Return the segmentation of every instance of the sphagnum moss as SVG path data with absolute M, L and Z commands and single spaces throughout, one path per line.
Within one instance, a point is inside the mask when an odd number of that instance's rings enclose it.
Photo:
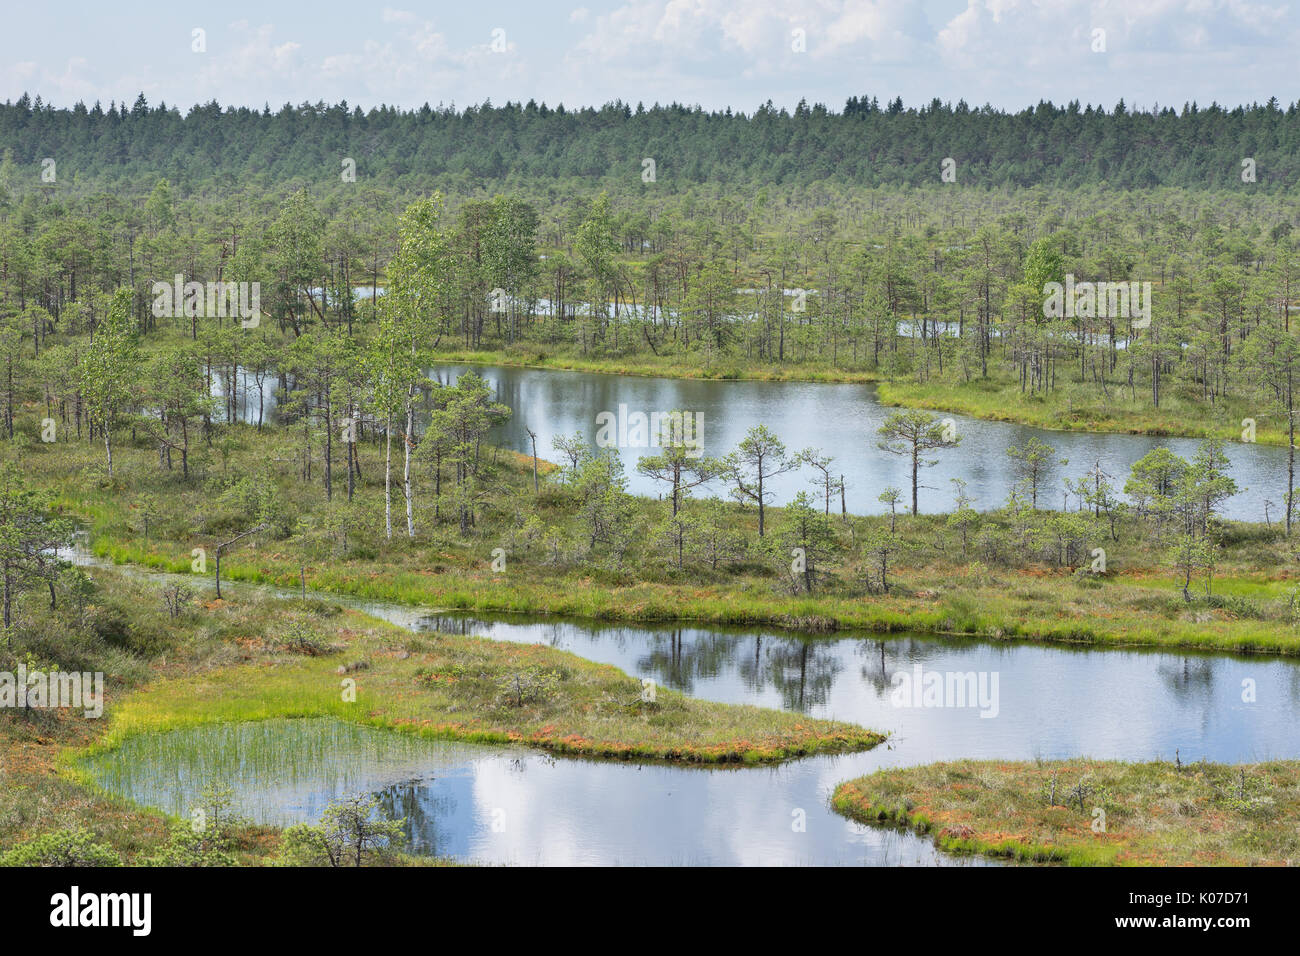
M 1300 861 L 1300 834 L 1293 823 L 1300 813 L 1300 760 L 1242 765 L 1076 760 L 1034 762 L 961 761 L 882 771 L 838 785 L 831 800 L 836 811 L 860 822 L 901 825 L 932 836 L 937 846 L 945 851 L 975 853 L 1022 862 L 1056 862 L 1077 865 L 1289 865 Z

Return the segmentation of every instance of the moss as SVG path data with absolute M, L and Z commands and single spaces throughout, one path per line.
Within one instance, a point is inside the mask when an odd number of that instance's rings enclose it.
M 939 848 L 952 853 L 973 853 L 1020 862 L 1056 862 L 1079 866 L 1108 865 L 1290 865 L 1300 859 L 1300 839 L 1293 822 L 1300 810 L 1300 761 L 1279 761 L 1249 765 L 1142 763 L 1081 760 L 1033 762 L 961 761 L 879 772 L 838 785 L 831 801 L 835 811 L 864 823 L 904 826 L 931 837 Z

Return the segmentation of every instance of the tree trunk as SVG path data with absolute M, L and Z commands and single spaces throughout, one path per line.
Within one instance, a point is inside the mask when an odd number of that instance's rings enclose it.
M 407 520 L 408 538 L 414 538 L 413 505 L 411 474 L 411 456 L 414 410 L 410 400 L 408 399 L 407 409 L 406 432 L 404 438 L 404 490 Z
M 390 412 L 386 417 L 385 436 L 385 477 L 384 481 L 385 495 L 385 532 L 388 539 L 392 539 L 391 492 L 391 449 L 392 417 Z

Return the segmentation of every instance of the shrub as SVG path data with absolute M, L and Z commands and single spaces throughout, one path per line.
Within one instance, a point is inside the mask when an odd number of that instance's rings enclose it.
M 91 834 L 82 828 L 53 831 L 43 834 L 0 855 L 0 866 L 11 867 L 100 867 L 121 865 L 121 859 L 113 849 L 105 844 L 95 843 Z
M 376 796 L 354 795 L 331 803 L 324 812 L 318 825 L 297 824 L 288 828 L 283 833 L 279 863 L 292 866 L 361 866 L 368 862 L 382 858 L 404 839 L 403 828 L 404 820 L 385 820 L 377 814 L 378 802 Z
M 521 707 L 526 703 L 541 701 L 547 697 L 561 679 L 561 674 L 555 670 L 543 670 L 536 668 L 530 668 L 524 671 L 514 672 L 500 679 L 499 684 L 506 703 L 512 706 Z
M 172 826 L 169 840 L 159 852 L 145 861 L 148 866 L 188 867 L 235 866 L 236 861 L 230 850 L 232 829 L 240 822 L 233 812 L 233 791 L 229 788 L 213 784 L 204 787 L 199 796 L 199 803 L 191 808 L 189 820 Z
M 114 603 L 107 603 L 95 608 L 90 616 L 90 627 L 95 634 L 108 644 L 145 657 L 153 657 L 169 649 L 173 642 L 165 627 L 161 626 L 148 615 L 132 612 Z
M 334 653 L 337 649 L 320 638 L 309 625 L 300 621 L 292 621 L 287 625 L 284 645 L 286 650 L 293 653 L 314 657 L 324 656 Z

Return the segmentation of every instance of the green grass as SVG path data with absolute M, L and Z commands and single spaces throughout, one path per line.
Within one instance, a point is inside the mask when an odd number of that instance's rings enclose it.
M 55 493 L 59 506 L 86 527 L 94 554 L 117 563 L 187 574 L 195 547 L 207 548 L 210 580 L 215 544 L 248 526 L 252 519 L 220 494 L 220 481 L 240 477 L 273 487 L 273 498 L 297 530 L 287 539 L 264 534 L 245 541 L 223 559 L 223 579 L 296 589 L 304 569 L 309 588 L 342 595 L 450 610 L 532 613 L 628 623 L 674 621 L 828 631 L 921 632 L 996 640 L 1040 640 L 1096 645 L 1196 648 L 1219 651 L 1300 654 L 1300 638 L 1291 611 L 1291 595 L 1298 585 L 1294 547 L 1275 526 L 1228 523 L 1210 598 L 1196 581 L 1192 602 L 1183 600 L 1164 545 L 1137 519 L 1120 520 L 1118 541 L 1105 540 L 1110 571 L 1102 577 L 1028 560 L 1018 547 L 1007 545 L 996 561 L 972 545 L 967 554 L 943 515 L 901 516 L 898 527 L 912 551 L 895 565 L 889 593 L 869 593 L 863 584 L 864 563 L 854 546 L 861 532 L 886 518 L 832 520 L 841 553 L 828 566 L 834 579 L 811 595 L 790 593 L 774 560 L 757 549 L 715 570 L 697 561 L 679 570 L 655 541 L 655 529 L 664 517 L 664 502 L 632 499 L 632 544 L 617 564 L 598 554 L 551 564 L 543 547 L 510 543 L 524 516 L 534 515 L 571 542 L 582 540 L 581 519 L 564 491 L 548 482 L 533 494 L 530 458 L 492 449 L 483 482 L 492 489 L 468 535 L 434 517 L 428 477 L 417 472 L 416 538 L 405 537 L 398 491 L 394 539 L 383 537 L 381 449 L 361 444 L 365 476 L 350 507 L 339 477 L 334 502 L 325 502 L 318 474 L 305 483 L 298 472 L 298 436 L 293 431 L 239 427 L 228 432 L 227 457 L 196 443 L 190 481 L 160 469 L 154 449 L 124 441 L 117 449 L 117 481 L 108 483 L 101 472 L 102 448 L 86 442 L 28 446 L 22 454 L 24 472 Z M 757 542 L 755 510 L 724 504 L 728 526 Z M 1012 543 L 1010 518 L 990 512 L 979 519 Z M 500 545 L 511 553 L 506 574 L 490 570 L 491 552 Z M 345 543 L 328 528 L 341 517 L 353 523 Z M 146 541 L 140 509 L 149 497 L 154 509 Z M 768 526 L 779 532 L 785 512 L 772 507 Z
M 1048 762 L 961 761 L 879 772 L 838 785 L 831 802 L 839 813 L 861 822 L 904 826 L 932 837 L 937 847 L 952 853 L 975 853 L 1022 862 L 1057 862 L 1072 865 L 1293 865 L 1300 860 L 1300 833 L 1294 823 L 1300 811 L 1300 761 L 1280 761 L 1248 765 L 1129 763 L 1077 759 Z
M 573 654 L 540 645 L 522 645 L 449 634 L 412 635 L 393 626 L 349 610 L 322 631 L 338 652 L 314 658 L 285 654 L 270 634 L 252 646 L 253 666 L 228 667 L 154 683 L 128 697 L 115 709 L 108 732 L 91 749 L 113 748 L 130 736 L 213 722 L 241 722 L 277 718 L 328 717 L 422 736 L 479 743 L 522 743 L 561 753 L 624 759 L 657 759 L 707 763 L 776 761 L 807 754 L 870 748 L 884 738 L 856 726 L 760 708 L 700 701 L 667 689 L 657 689 L 655 703 L 643 702 L 641 684 L 612 666 L 590 662 Z M 555 682 L 536 699 L 512 704 L 509 685 L 516 676 L 555 674 Z M 343 680 L 355 681 L 355 701 L 340 692 Z M 365 666 L 341 676 L 337 668 L 360 662 Z
M 303 806 L 348 797 L 358 781 L 377 791 L 428 774 L 439 776 L 445 767 L 482 756 L 482 748 L 455 746 L 333 719 L 270 719 L 252 722 L 208 723 L 167 732 L 136 734 L 117 746 L 84 758 L 78 764 L 104 789 L 181 817 L 198 801 L 209 784 L 231 791 L 231 802 L 240 818 L 274 827 L 314 821 L 301 816 Z
M 956 569 L 943 576 L 942 592 L 921 586 L 934 578 L 913 571 L 892 595 L 791 597 L 774 592 L 759 579 L 703 586 L 643 581 L 612 585 L 566 576 L 503 579 L 477 567 L 441 574 L 343 562 L 309 570 L 309 586 L 323 592 L 444 610 L 535 614 L 625 623 L 688 622 L 710 625 L 761 626 L 810 632 L 927 633 L 992 640 L 1022 640 L 1104 646 L 1143 646 L 1289 655 L 1300 654 L 1300 634 L 1277 619 L 1289 584 L 1221 577 L 1215 588 L 1223 596 L 1236 592 L 1266 598 L 1275 609 L 1271 618 L 1245 619 L 1231 603 L 1184 602 L 1175 582 L 1139 583 L 1120 577 L 1092 587 L 1072 573 L 1026 579 L 1016 574 L 989 575 L 981 569 Z M 296 564 L 259 555 L 223 562 L 223 579 L 292 589 L 299 583 Z M 113 561 L 178 572 L 189 571 L 188 558 L 172 558 L 126 544 L 110 545 L 97 538 L 94 552 Z
M 1240 399 L 1211 406 L 1193 397 L 1169 389 L 1162 398 L 1161 407 L 1155 408 L 1147 391 L 1132 396 L 1125 392 L 1112 392 L 1110 400 L 1094 388 L 1067 381 L 1046 395 L 1021 392 L 1018 380 L 1003 378 L 966 382 L 946 380 L 925 382 L 880 381 L 876 395 L 883 404 L 957 413 L 986 420 L 1016 423 L 1054 430 L 1197 438 L 1217 437 L 1229 441 L 1242 441 L 1243 418 L 1255 419 L 1257 443 L 1285 446 L 1284 416 L 1270 413 L 1267 409 Z
M 698 353 L 656 355 L 635 353 L 615 357 L 583 355 L 572 349 L 551 345 L 525 344 L 496 349 L 440 351 L 439 363 L 507 366 L 629 376 L 716 380 L 798 381 L 836 383 L 867 383 L 879 381 L 879 376 L 871 371 L 831 367 L 820 361 L 784 364 L 779 366 L 749 362 L 740 357 L 726 356 L 710 362 Z
M 161 582 L 140 580 L 110 569 L 92 569 L 96 592 L 80 610 L 64 594 L 54 610 L 44 593 L 30 594 L 20 607 L 23 623 L 15 637 L 14 655 L 32 654 L 47 667 L 107 672 L 106 716 L 90 721 L 68 711 L 0 712 L 0 847 L 10 847 L 43 833 L 81 825 L 132 862 L 154 854 L 166 840 L 169 817 L 117 798 L 98 785 L 82 763 L 85 757 L 111 755 L 125 742 L 142 734 L 228 723 L 321 716 L 415 738 L 521 745 L 582 756 L 702 763 L 761 764 L 806 754 L 868 749 L 884 738 L 862 727 L 754 707 L 700 701 L 657 687 L 654 701 L 643 701 L 641 683 L 620 671 L 552 648 L 445 634 L 416 634 L 328 603 L 232 594 L 221 601 L 199 596 L 174 619 L 164 608 Z M 252 827 L 240 833 L 236 854 L 243 863 L 268 862 L 278 847 L 278 830 Z M 514 702 L 509 690 L 514 677 L 538 682 L 538 694 Z M 343 680 L 355 681 L 355 699 L 345 699 Z

